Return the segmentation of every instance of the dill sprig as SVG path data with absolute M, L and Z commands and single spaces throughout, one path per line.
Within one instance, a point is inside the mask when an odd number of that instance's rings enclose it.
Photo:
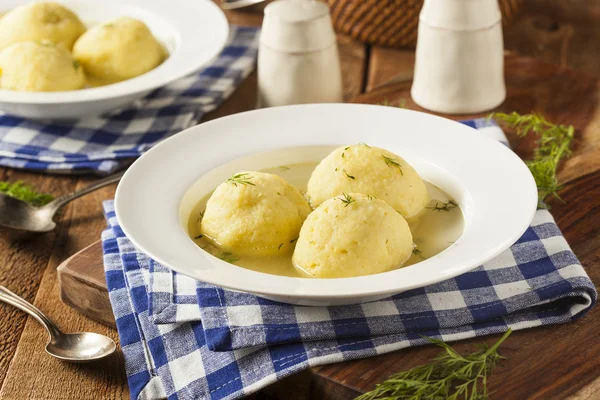
M 551 195 L 559 199 L 558 192 L 561 188 L 557 178 L 557 171 L 560 161 L 569 157 L 571 153 L 570 146 L 574 136 L 575 130 L 572 125 L 567 126 L 550 123 L 542 116 L 535 114 L 522 115 L 515 112 L 510 114 L 492 113 L 489 117 L 506 124 L 516 130 L 517 135 L 523 137 L 532 131 L 538 135 L 537 146 L 534 151 L 533 159 L 525 162 L 537 183 L 539 204 L 543 207 L 543 200 Z
M 415 246 L 412 251 L 412 254 L 417 256 L 424 260 L 427 258 L 423 256 L 422 251 Z
M 350 179 L 354 180 L 356 179 L 355 176 L 348 174 L 348 173 L 344 168 L 343 170 L 344 174 Z
M 403 173 L 402 166 L 395 160 L 391 158 L 384 155 L 382 155 L 383 159 L 384 159 L 387 166 L 393 167 L 397 167 L 402 175 L 403 175 Z
M 239 184 L 243 185 L 247 185 L 256 186 L 255 184 L 251 182 L 252 176 L 248 173 L 239 173 L 231 176 L 231 177 L 226 181 L 232 183 L 235 187 Z
M 453 200 L 449 200 L 448 202 L 442 203 L 436 202 L 435 206 L 425 208 L 436 211 L 442 211 L 449 212 L 450 210 L 458 207 L 458 204 Z
M 4 182 L 0 182 L 0 192 L 6 195 L 26 202 L 33 206 L 38 207 L 45 205 L 54 199 L 52 195 L 45 193 L 41 193 L 31 186 L 26 184 L 22 181 L 17 181 L 13 183 L 2 181 Z
M 356 201 L 356 200 L 349 195 L 345 193 L 343 193 L 342 196 L 342 198 L 338 198 L 344 203 L 344 207 L 346 207 L 352 203 Z
M 239 260 L 239 258 L 235 256 L 232 252 L 226 251 L 219 254 L 218 257 L 219 258 L 224 261 L 230 263 L 231 263 L 235 262 Z
M 505 357 L 498 355 L 498 348 L 511 333 L 511 328 L 492 346 L 483 348 L 467 356 L 463 356 L 456 352 L 452 347 L 437 339 L 425 338 L 445 350 L 431 362 L 391 376 L 372 391 L 359 396 L 355 400 L 430 400 L 447 399 L 451 400 L 466 399 L 472 400 L 479 399 L 486 399 L 488 395 L 487 386 L 487 377 L 499 360 Z

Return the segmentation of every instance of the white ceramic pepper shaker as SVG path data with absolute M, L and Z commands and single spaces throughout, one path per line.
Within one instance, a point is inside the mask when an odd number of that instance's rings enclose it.
M 311 0 L 278 0 L 265 7 L 265 16 L 261 33 L 258 60 L 258 107 L 264 107 L 308 103 L 343 102 L 343 95 L 341 70 L 336 39 L 327 5 L 319 1 Z
M 503 102 L 506 96 L 503 60 L 503 42 L 500 10 L 496 0 L 425 0 L 420 16 L 413 86 L 411 92 L 413 100 L 422 107 L 434 111 L 453 114 L 482 112 L 494 108 Z

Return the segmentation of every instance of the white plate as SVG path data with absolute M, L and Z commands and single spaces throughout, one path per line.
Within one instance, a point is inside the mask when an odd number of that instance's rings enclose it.
M 130 167 L 118 186 L 115 201 L 117 217 L 125 233 L 135 245 L 154 259 L 176 271 L 208 283 L 289 303 L 312 305 L 350 304 L 373 300 L 454 277 L 475 268 L 505 250 L 521 236 L 528 226 L 536 209 L 537 192 L 534 180 L 524 163 L 507 147 L 460 123 L 423 113 L 384 106 L 341 104 L 316 104 L 272 108 L 237 114 L 205 123 L 182 132 L 163 142 L 145 154 Z M 395 152 L 412 164 L 421 176 L 442 188 L 459 202 L 465 218 L 464 234 L 455 244 L 439 254 L 415 265 L 380 274 L 354 278 L 332 279 L 292 278 L 259 273 L 226 263 L 202 250 L 187 236 L 186 227 L 191 193 L 207 190 L 205 177 L 221 174 L 220 181 L 226 180 L 233 168 L 241 169 L 244 160 L 222 167 L 229 162 L 256 153 L 300 146 L 343 145 L 363 142 Z M 287 163 L 302 161 L 288 158 Z
M 114 108 L 120 107 L 146 95 L 153 90 L 196 71 L 216 57 L 225 45 L 229 31 L 227 22 L 223 13 L 213 2 L 206 0 L 67 0 L 59 2 L 77 13 L 82 21 L 89 26 L 122 16 L 127 16 L 139 19 L 146 23 L 152 32 L 169 51 L 169 56 L 161 65 L 145 74 L 122 82 L 106 86 L 73 91 L 36 93 L 0 90 L 0 110 L 15 115 L 38 119 L 73 119 L 91 115 L 97 115 Z M 0 13 L 6 12 L 20 5 L 30 3 L 32 0 L 1 0 Z

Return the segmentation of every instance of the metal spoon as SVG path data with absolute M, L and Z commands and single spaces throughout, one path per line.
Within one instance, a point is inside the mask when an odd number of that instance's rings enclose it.
M 124 173 L 124 171 L 106 177 L 83 189 L 77 192 L 59 197 L 41 207 L 35 207 L 24 201 L 0 193 L 0 227 L 6 227 L 14 229 L 35 232 L 45 232 L 53 230 L 56 226 L 53 217 L 58 210 L 69 202 L 82 196 L 112 183 L 118 182 Z
M 54 323 L 49 319 L 37 308 L 12 292 L 3 286 L 0 286 L 0 300 L 16 307 L 32 316 L 45 327 L 51 337 L 45 349 L 48 354 L 62 360 L 72 362 L 85 362 L 97 360 L 105 357 L 115 352 L 116 346 L 112 339 L 103 335 L 94 333 L 79 333 L 67 334 L 58 329 Z

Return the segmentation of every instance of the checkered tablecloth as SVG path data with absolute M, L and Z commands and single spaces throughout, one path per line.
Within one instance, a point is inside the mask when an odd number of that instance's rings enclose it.
M 255 28 L 231 26 L 229 40 L 222 52 L 209 66 L 196 73 L 176 81 L 155 91 L 128 107 L 103 116 L 88 118 L 64 123 L 35 121 L 0 113 L 0 166 L 56 173 L 87 173 L 105 174 L 112 173 L 129 160 L 139 156 L 160 141 L 182 130 L 197 124 L 202 116 L 218 107 L 253 70 L 256 62 L 259 31 Z
M 404 348 L 428 343 L 421 335 L 452 341 L 531 327 L 569 322 L 584 315 L 597 300 L 595 288 L 547 210 L 538 210 L 528 230 L 510 249 L 476 269 L 453 279 L 374 302 L 351 306 L 327 307 L 303 307 L 277 303 L 244 293 L 234 292 L 202 283 L 169 270 L 136 250 L 120 228 L 111 202 L 104 203 L 108 227 L 102 234 L 107 283 L 125 358 L 132 398 L 151 399 L 166 397 L 170 399 L 230 399 L 242 397 L 282 378 L 311 366 L 372 356 Z M 485 134 L 507 143 L 500 129 L 481 120 L 464 122 Z

